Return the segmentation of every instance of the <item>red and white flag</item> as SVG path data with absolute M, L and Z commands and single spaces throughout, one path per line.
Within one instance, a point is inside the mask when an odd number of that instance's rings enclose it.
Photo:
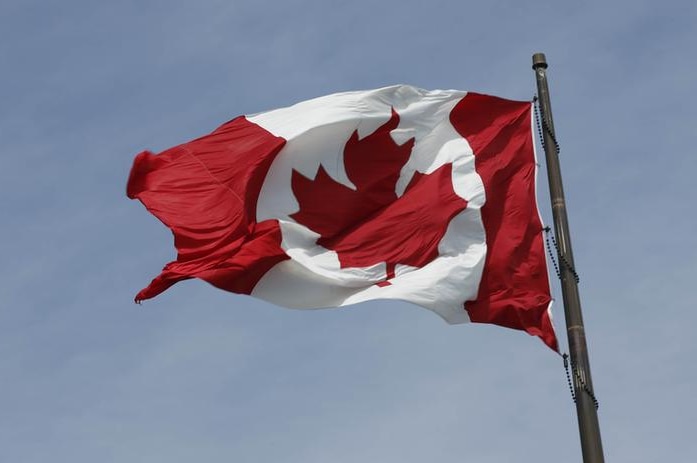
M 127 196 L 138 199 L 173 232 L 178 255 L 137 297 L 137 301 L 152 298 L 178 281 L 197 277 L 225 290 L 251 295 L 284 306 L 296 308 L 337 307 L 374 299 L 402 299 L 432 310 L 450 323 L 473 322 L 492 323 L 525 331 L 540 338 L 555 351 L 558 346 L 550 318 L 550 288 L 543 244 L 543 230 L 535 199 L 536 166 L 532 135 L 531 104 L 463 91 L 427 91 L 408 86 L 394 86 L 376 90 L 341 93 L 302 102 L 290 107 L 233 119 L 210 134 L 155 155 L 145 150 L 135 158 L 128 182 Z

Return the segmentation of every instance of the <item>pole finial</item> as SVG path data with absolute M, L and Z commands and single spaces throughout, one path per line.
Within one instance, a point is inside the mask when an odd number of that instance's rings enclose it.
M 536 69 L 540 67 L 544 69 L 548 67 L 546 60 L 545 54 L 543 53 L 535 53 L 532 57 L 532 61 L 533 63 L 531 68 Z

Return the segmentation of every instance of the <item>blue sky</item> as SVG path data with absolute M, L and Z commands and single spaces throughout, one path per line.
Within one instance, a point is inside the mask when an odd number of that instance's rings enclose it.
M 206 133 L 233 116 L 266 110 L 332 92 L 406 83 L 426 88 L 460 88 L 529 100 L 536 90 L 530 62 L 532 52 L 546 52 L 571 227 L 607 461 L 692 461 L 697 450 L 694 432 L 697 398 L 694 276 L 697 272 L 696 145 L 697 5 L 688 1 L 551 2 L 369 1 L 141 1 L 105 2 L 6 0 L 0 5 L 0 215 L 0 462 L 262 462 L 581 461 L 575 414 L 560 359 L 534 338 L 518 332 L 485 325 L 448 326 L 430 312 L 400 302 L 375 302 L 339 310 L 294 312 L 188 280 L 139 307 L 131 299 L 174 255 L 169 231 L 124 193 L 132 157 L 144 148 L 158 151 Z M 545 182 L 538 186 L 543 217 L 551 223 Z M 561 301 L 555 305 L 556 325 L 565 346 Z

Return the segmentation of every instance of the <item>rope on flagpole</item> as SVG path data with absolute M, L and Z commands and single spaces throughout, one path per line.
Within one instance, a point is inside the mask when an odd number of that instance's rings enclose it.
M 549 235 L 551 234 L 551 230 L 548 226 L 543 229 L 545 233 L 545 239 L 546 247 L 547 251 L 556 273 L 557 277 L 561 280 L 562 276 L 556 259 L 552 251 L 552 247 L 550 244 Z M 557 252 L 558 255 L 558 249 Z
M 575 279 L 576 283 L 580 283 L 580 278 L 574 267 L 570 263 L 561 252 L 559 247 L 550 227 L 548 226 L 543 229 L 545 233 L 545 239 L 547 251 L 556 273 L 557 277 L 561 280 L 563 279 L 557 260 L 569 270 Z M 572 374 L 585 393 L 587 393 L 592 400 L 596 410 L 599 408 L 599 402 L 591 389 L 586 383 L 566 352 L 562 356 L 568 385 L 573 402 L 577 403 L 577 398 L 573 387 Z M 553 143 L 556 154 L 560 155 L 560 146 L 554 134 L 543 119 L 539 115 L 539 101 L 536 94 L 533 98 L 534 112 L 538 134 L 541 145 L 545 150 L 545 144 L 543 131 L 549 135 Z M 552 244 L 556 251 L 556 259 L 552 248 Z M 569 367 L 571 363 L 571 374 Z
M 557 252 L 556 253 L 559 260 L 572 274 L 576 283 L 580 283 L 580 278 L 574 267 L 570 263 L 561 252 L 554 236 L 551 231 L 551 227 L 544 227 L 545 239 L 548 252 L 551 259 L 557 275 L 560 280 L 563 278 L 556 260 L 551 250 L 550 239 L 553 245 Z
M 555 238 L 551 231 L 550 227 L 545 227 L 544 230 L 546 233 L 545 237 L 548 251 L 558 277 L 561 281 L 562 277 L 557 261 L 554 257 L 549 244 L 550 237 L 557 252 L 557 259 L 571 272 L 577 284 L 581 281 L 578 274 L 567 258 L 562 254 Z M 560 155 L 560 146 L 554 134 L 550 129 L 543 118 L 539 117 L 539 100 L 536 94 L 533 99 L 534 112 L 538 134 L 543 149 L 545 149 L 545 144 L 543 131 L 549 135 L 554 144 L 554 148 L 557 155 Z
M 543 131 L 549 135 L 553 142 L 555 147 L 556 154 L 559 155 L 560 153 L 560 146 L 553 132 L 549 127 L 545 121 L 544 118 L 540 118 L 539 113 L 539 100 L 537 95 L 533 95 L 533 100 L 534 112 L 537 125 L 538 133 L 542 147 L 545 149 L 545 144 L 543 135 Z
M 596 410 L 599 408 L 599 402 L 591 389 L 585 382 L 575 366 L 569 359 L 569 355 L 565 353 L 562 357 L 563 357 L 564 367 L 566 372 L 567 382 L 569 387 L 573 402 L 576 403 L 577 399 L 573 389 L 571 376 L 569 370 L 569 365 L 571 362 L 571 370 L 575 378 L 581 386 L 584 392 L 588 394 L 592 400 Z

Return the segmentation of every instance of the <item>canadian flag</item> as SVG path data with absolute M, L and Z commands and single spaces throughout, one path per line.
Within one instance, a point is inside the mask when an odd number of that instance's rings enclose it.
M 337 307 L 374 299 L 400 299 L 430 309 L 450 323 L 481 322 L 527 331 L 556 350 L 557 343 L 550 317 L 551 296 L 540 220 L 535 197 L 536 166 L 532 133 L 531 104 L 463 91 L 431 91 L 400 85 L 375 90 L 341 93 L 302 102 L 290 107 L 233 119 L 207 135 L 156 155 L 146 150 L 135 157 L 127 187 L 128 198 L 138 199 L 173 232 L 178 254 L 147 287 L 137 294 L 136 301 L 154 297 L 178 281 L 196 277 L 226 291 L 247 294 L 284 306 L 296 308 Z

